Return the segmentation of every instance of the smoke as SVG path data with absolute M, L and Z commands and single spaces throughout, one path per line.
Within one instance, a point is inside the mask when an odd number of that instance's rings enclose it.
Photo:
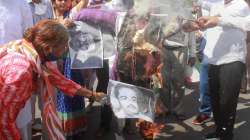
M 142 15 L 147 13 L 162 14 L 167 14 L 169 18 L 170 17 L 177 16 L 181 16 L 185 17 L 190 16 L 191 11 L 192 7 L 192 2 L 197 0 L 134 0 L 135 3 L 134 8 L 137 15 Z
M 136 14 L 139 15 L 147 14 L 149 12 L 151 5 L 152 1 L 151 3 L 151 0 L 134 0 L 134 9 Z
M 136 30 L 134 30 L 133 23 L 135 24 L 137 22 L 142 19 L 142 20 L 146 20 L 147 23 L 145 27 L 144 34 L 144 39 L 148 42 L 152 44 L 157 46 L 160 42 L 161 43 L 164 38 L 171 36 L 180 31 L 181 31 L 182 25 L 185 23 L 186 19 L 192 18 L 191 9 L 192 11 L 192 2 L 198 0 L 132 0 L 134 1 L 134 5 L 133 10 L 136 13 L 132 13 L 136 15 L 137 16 L 134 16 L 135 19 L 136 20 L 129 19 L 133 17 L 126 16 L 123 25 L 122 29 L 123 28 L 132 28 L 127 30 L 131 31 L 129 32 L 124 30 L 124 32 L 120 34 L 122 35 L 120 36 L 125 36 L 124 34 L 132 33 L 134 34 L 127 35 L 123 38 L 127 38 L 130 36 L 135 34 Z M 129 21 L 131 20 L 131 22 L 125 22 L 125 21 Z M 122 0 L 125 1 L 127 0 Z M 129 41 L 124 41 L 127 42 Z

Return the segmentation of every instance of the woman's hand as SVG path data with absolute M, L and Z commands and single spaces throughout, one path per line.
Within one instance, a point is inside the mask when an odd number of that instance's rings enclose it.
M 78 1 L 80 2 L 75 6 L 78 13 L 81 9 L 86 8 L 87 8 L 89 1 L 90 0 L 80 0 L 82 1 Z
M 107 96 L 105 93 L 101 92 L 94 92 L 93 95 L 95 101 L 99 102 L 106 96 Z
M 66 18 L 67 19 L 63 19 L 61 22 L 65 27 L 69 29 L 70 28 L 74 27 L 75 25 L 73 20 Z
M 58 18 L 55 20 L 65 26 L 65 28 L 69 29 L 70 28 L 74 27 L 75 25 L 74 21 L 71 19 L 67 18 L 63 19 L 65 18 Z
M 103 98 L 107 95 L 105 93 L 101 92 L 94 92 L 88 89 L 82 87 L 82 88 L 79 89 L 76 93 L 76 95 L 83 96 L 88 98 L 92 101 L 97 101 L 98 102 L 102 100 L 102 98 Z

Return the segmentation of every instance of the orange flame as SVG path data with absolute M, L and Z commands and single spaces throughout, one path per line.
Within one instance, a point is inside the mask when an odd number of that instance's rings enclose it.
M 147 122 L 143 120 L 139 120 L 137 123 L 137 128 L 138 126 L 141 136 L 145 139 L 154 139 L 154 136 L 160 133 L 162 128 L 164 128 L 165 125 L 164 124 L 160 124 Z

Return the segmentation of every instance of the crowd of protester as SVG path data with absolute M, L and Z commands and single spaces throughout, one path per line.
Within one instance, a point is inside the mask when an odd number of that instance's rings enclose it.
M 156 104 L 155 111 L 156 117 L 166 117 L 170 114 L 175 116 L 179 122 L 187 119 L 183 109 L 184 105 L 185 89 L 193 80 L 185 74 L 189 67 L 194 68 L 199 64 L 200 78 L 199 87 L 200 100 L 199 114 L 191 123 L 195 125 L 201 125 L 212 120 L 216 123 L 214 133 L 206 135 L 204 139 L 233 140 L 233 132 L 239 93 L 247 93 L 250 85 L 248 43 L 250 38 L 247 34 L 250 29 L 250 0 L 201 0 L 194 2 L 191 8 L 182 7 L 185 12 L 185 18 L 181 20 L 177 12 L 164 24 L 164 14 L 157 12 L 159 7 L 151 7 L 143 14 L 136 9 L 143 2 L 138 0 L 0 0 L 0 140 L 32 140 L 32 128 L 35 124 L 35 115 L 40 109 L 42 136 L 44 140 L 76 140 L 81 139 L 91 123 L 87 120 L 85 108 L 87 101 L 90 107 L 95 101 L 100 102 L 106 97 L 109 79 L 154 90 L 160 97 Z M 100 32 L 104 51 L 102 68 L 72 69 L 72 59 L 70 51 L 72 36 L 69 31 L 76 26 L 78 22 L 85 23 L 86 27 Z M 137 128 L 144 139 L 153 138 L 154 133 L 162 127 L 158 124 L 139 119 L 124 119 L 116 118 L 118 133 L 124 132 L 128 134 L 137 133 Z M 111 130 L 111 122 L 114 117 L 111 105 L 107 103 L 101 106 L 100 121 L 96 136 L 101 137 Z M 177 40 L 177 45 L 166 41 L 170 39 Z M 179 21 L 181 25 L 178 29 L 173 29 L 179 25 Z M 38 102 L 39 108 L 35 107 Z M 180 45 L 178 41 L 182 41 Z

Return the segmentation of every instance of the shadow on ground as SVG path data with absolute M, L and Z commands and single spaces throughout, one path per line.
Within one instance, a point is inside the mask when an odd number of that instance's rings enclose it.
M 185 112 L 188 119 L 184 121 L 179 121 L 171 115 L 165 117 L 160 120 L 164 122 L 165 126 L 161 133 L 154 139 L 157 140 L 203 140 L 203 135 L 213 130 L 213 122 L 210 122 L 205 125 L 201 126 L 196 126 L 191 123 L 195 116 L 198 112 L 198 108 L 199 104 L 198 100 L 199 94 L 195 91 L 190 94 L 186 95 L 184 101 L 186 105 L 183 108 Z M 100 106 L 95 106 L 89 111 L 87 116 L 89 121 L 88 129 L 80 140 L 142 140 L 142 139 L 137 132 L 135 135 L 128 135 L 124 133 L 118 133 L 115 121 L 113 119 L 112 127 L 111 131 L 106 133 L 106 135 L 102 137 L 96 137 L 96 131 L 100 122 Z M 236 120 L 235 131 L 235 140 L 247 140 L 250 136 L 249 129 L 250 131 L 250 94 L 241 94 L 239 100 Z M 32 140 L 41 140 L 41 132 L 35 132 L 33 136 Z

